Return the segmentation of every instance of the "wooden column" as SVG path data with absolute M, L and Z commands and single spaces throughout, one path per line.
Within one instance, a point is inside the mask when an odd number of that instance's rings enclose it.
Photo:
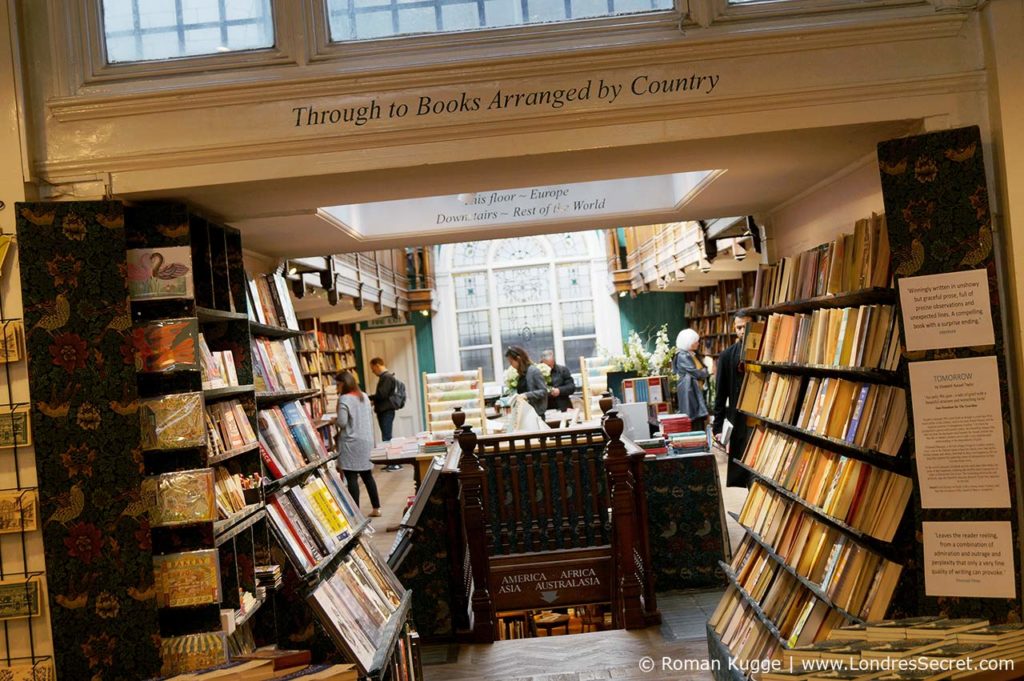
M 613 569 L 613 624 L 616 628 L 637 629 L 646 626 L 643 601 L 643 586 L 638 576 L 636 555 L 643 544 L 636 535 L 636 482 L 633 472 L 633 466 L 625 444 L 621 441 L 624 425 L 616 410 L 612 409 L 606 412 L 603 422 L 604 430 L 608 438 L 604 458 L 611 504 L 611 538 Z
M 494 606 L 489 589 L 490 566 L 485 526 L 485 471 L 476 452 L 477 436 L 470 426 L 464 426 L 455 434 L 462 453 L 460 462 L 461 504 L 473 586 L 470 602 L 471 622 L 471 638 L 473 642 L 490 643 L 495 640 L 496 620 Z

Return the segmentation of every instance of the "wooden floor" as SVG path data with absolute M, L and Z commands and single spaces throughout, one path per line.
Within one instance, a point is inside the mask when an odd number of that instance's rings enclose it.
M 663 626 L 628 632 L 621 630 L 496 642 L 491 645 L 430 646 L 423 651 L 425 681 L 596 681 L 605 679 L 619 681 L 706 681 L 712 677 L 708 671 L 688 671 L 707 658 L 705 623 L 720 596 L 720 591 L 659 593 L 659 606 L 663 619 Z M 373 519 L 372 543 L 386 558 L 395 534 L 385 530 L 401 521 L 408 495 L 413 494 L 413 473 L 410 465 L 395 472 L 385 472 L 378 466 L 374 472 L 382 503 L 382 517 Z M 738 512 L 746 495 L 746 489 L 723 489 L 725 510 Z M 726 522 L 733 550 L 738 544 L 743 530 L 729 517 Z M 662 667 L 663 658 L 674 660 L 676 665 L 688 665 L 682 671 Z M 718 451 L 720 480 L 725 480 L 725 454 Z M 655 669 L 650 672 L 640 669 L 643 658 L 654 659 Z M 365 513 L 370 510 L 365 490 L 361 490 L 361 505 Z

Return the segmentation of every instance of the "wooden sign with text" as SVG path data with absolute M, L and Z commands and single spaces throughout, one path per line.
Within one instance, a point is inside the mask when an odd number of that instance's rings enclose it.
M 491 558 L 490 591 L 497 611 L 528 609 L 538 609 L 607 602 L 611 601 L 611 558 L 609 548 L 555 551 L 517 556 L 497 556 Z

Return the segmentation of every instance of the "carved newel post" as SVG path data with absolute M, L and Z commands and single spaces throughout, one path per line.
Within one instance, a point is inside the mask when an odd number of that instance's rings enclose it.
M 451 417 L 454 425 L 456 434 L 462 429 L 466 419 L 466 414 L 462 411 L 462 407 L 455 406 Z
M 465 534 L 468 549 L 473 589 L 470 604 L 472 640 L 476 642 L 490 643 L 495 640 L 496 618 L 493 601 L 489 589 L 490 570 L 487 539 L 485 531 L 485 501 L 484 496 L 485 472 L 476 450 L 478 437 L 471 426 L 463 426 L 455 433 L 461 452 L 460 466 L 461 501 Z M 458 410 L 453 416 L 453 422 L 465 421 L 465 414 Z
M 600 398 L 598 403 L 602 413 L 602 418 L 610 411 L 613 405 L 614 401 L 612 393 L 609 391 L 605 391 Z
M 621 439 L 625 424 L 613 408 L 604 415 L 603 427 L 608 439 L 604 459 L 608 480 L 609 497 L 611 501 L 611 533 L 614 576 L 613 624 L 616 628 L 637 629 L 646 626 L 643 603 L 643 587 L 637 572 L 635 556 L 638 546 L 636 517 L 635 483 L 626 446 Z

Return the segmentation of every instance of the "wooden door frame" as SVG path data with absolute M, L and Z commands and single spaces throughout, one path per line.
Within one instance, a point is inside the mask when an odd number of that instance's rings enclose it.
M 425 406 L 422 402 L 422 390 L 418 357 L 418 346 L 416 338 L 416 329 L 412 324 L 405 325 L 385 326 L 380 327 L 359 329 L 361 354 L 362 355 L 361 364 L 365 383 L 368 390 L 368 376 L 372 374 L 369 364 L 370 358 L 369 353 L 365 352 L 366 344 L 366 337 L 377 334 L 401 331 L 409 336 L 413 350 L 412 356 L 414 368 L 413 377 L 399 377 L 406 385 L 408 395 L 411 395 L 412 390 L 418 390 L 420 404 L 416 414 L 414 423 L 416 432 L 423 432 L 424 428 L 424 412 Z

